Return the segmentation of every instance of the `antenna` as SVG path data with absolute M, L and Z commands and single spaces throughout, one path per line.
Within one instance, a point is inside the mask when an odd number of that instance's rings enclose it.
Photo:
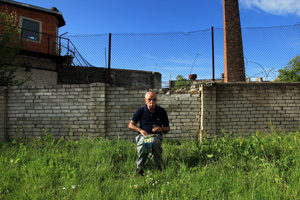
M 198 53 L 196 53 L 196 56 L 193 63 L 191 68 L 190 73 L 191 74 L 195 63 L 197 58 L 200 54 Z

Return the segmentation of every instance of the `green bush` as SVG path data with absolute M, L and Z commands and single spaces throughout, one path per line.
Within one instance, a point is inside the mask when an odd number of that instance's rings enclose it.
M 178 75 L 176 78 L 176 82 L 174 88 L 171 90 L 174 90 L 172 91 L 177 90 L 181 88 L 186 87 L 191 85 L 191 81 L 188 80 L 181 75 Z
M 288 64 L 284 69 L 279 69 L 278 72 L 279 72 L 278 81 L 293 82 L 299 82 L 300 80 L 300 55 L 295 56 L 297 57 L 292 58 L 290 62 Z

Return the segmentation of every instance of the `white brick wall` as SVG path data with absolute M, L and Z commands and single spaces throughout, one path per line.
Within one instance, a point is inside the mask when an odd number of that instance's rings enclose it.
M 7 99 L 6 94 L 6 87 L 0 87 L 0 141 L 4 140 L 6 131 L 6 119 L 7 115 L 6 108 L 6 97 Z
M 300 83 L 241 83 L 229 84 L 219 83 L 215 86 L 209 87 L 204 87 L 204 96 L 208 95 L 207 100 L 211 97 L 212 91 L 216 91 L 215 99 L 210 99 L 216 106 L 216 121 L 208 127 L 204 127 L 205 131 L 211 127 L 215 127 L 215 129 L 209 133 L 212 135 L 221 134 L 222 129 L 225 129 L 226 133 L 231 132 L 235 134 L 243 133 L 245 135 L 249 135 L 254 133 L 257 131 L 270 131 L 271 129 L 287 131 L 294 131 L 299 130 L 300 126 L 300 99 Z M 206 103 L 203 104 L 207 107 Z M 209 116 L 206 112 L 205 114 Z
M 29 136 L 39 136 L 43 129 L 47 129 L 48 132 L 53 134 L 55 137 L 68 136 L 71 134 L 78 137 L 90 128 L 90 123 L 86 123 L 90 117 L 91 101 L 91 89 L 89 85 L 58 85 L 54 86 L 39 86 L 28 88 L 26 86 L 18 87 L 10 87 L 8 91 L 8 109 L 7 107 L 8 114 L 7 129 L 9 138 L 17 134 Z
M 76 140 L 81 136 L 117 138 L 133 140 L 136 133 L 126 128 L 136 110 L 145 105 L 144 100 L 145 90 L 126 90 L 122 88 L 109 87 L 102 83 L 96 83 L 88 85 L 68 85 L 7 87 L 7 108 L 6 106 L 5 87 L 0 87 L 0 140 L 5 136 L 5 129 L 10 139 L 18 134 L 33 137 L 40 136 L 46 130 L 57 138 L 64 137 L 68 138 L 72 135 Z M 300 83 L 244 83 L 227 84 L 219 83 L 213 86 L 203 86 L 200 94 L 158 94 L 158 104 L 167 110 L 169 118 L 171 131 L 164 136 L 168 138 L 188 138 L 197 136 L 201 130 L 208 135 L 220 135 L 223 129 L 227 132 L 238 134 L 250 135 L 257 130 L 268 131 L 272 129 L 291 131 L 299 130 L 300 124 Z

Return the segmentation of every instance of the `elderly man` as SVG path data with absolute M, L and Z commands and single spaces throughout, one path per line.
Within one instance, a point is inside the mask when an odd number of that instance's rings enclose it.
M 136 137 L 138 157 L 137 162 L 137 172 L 143 176 L 143 167 L 148 155 L 147 153 L 142 153 L 143 143 L 143 137 L 152 134 L 154 134 L 152 145 L 152 152 L 156 166 L 157 166 L 158 170 L 162 170 L 163 165 L 162 152 L 162 148 L 161 146 L 163 138 L 162 133 L 166 133 L 170 130 L 168 117 L 166 110 L 156 104 L 157 102 L 157 95 L 153 92 L 147 92 L 144 99 L 146 104 L 145 106 L 137 110 L 133 117 L 128 125 L 128 128 L 139 133 Z M 137 123 L 140 122 L 140 126 L 138 128 Z

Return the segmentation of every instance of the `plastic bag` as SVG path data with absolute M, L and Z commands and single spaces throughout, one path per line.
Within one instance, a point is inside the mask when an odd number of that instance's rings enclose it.
M 152 145 L 153 139 L 153 135 L 147 135 L 149 136 L 144 136 L 143 145 L 142 152 L 144 153 L 148 153 L 152 152 Z

